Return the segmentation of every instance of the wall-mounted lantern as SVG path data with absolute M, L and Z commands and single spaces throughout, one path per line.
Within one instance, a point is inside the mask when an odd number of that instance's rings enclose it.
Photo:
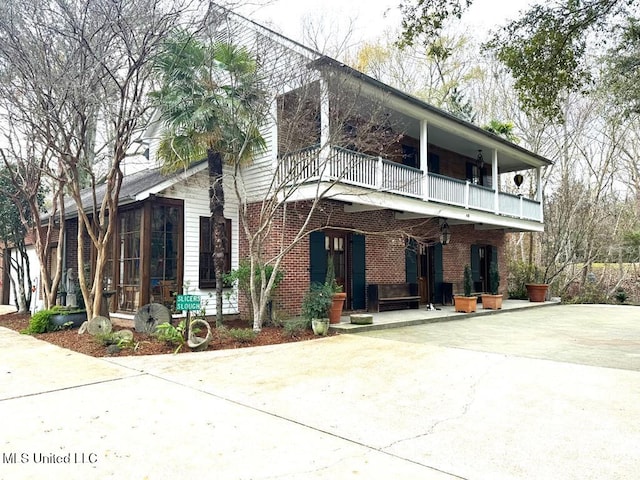
M 441 223 L 440 228 L 440 244 L 445 245 L 449 244 L 451 235 L 449 226 L 446 220 L 446 219 Z

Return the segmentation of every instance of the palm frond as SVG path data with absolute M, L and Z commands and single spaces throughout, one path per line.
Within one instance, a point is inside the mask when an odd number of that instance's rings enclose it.
M 179 32 L 167 41 L 154 66 L 162 87 L 151 96 L 161 112 L 161 117 L 167 128 L 157 153 L 165 163 L 165 171 L 175 171 L 205 157 L 208 148 L 220 153 L 227 162 L 248 163 L 267 146 L 254 120 L 266 93 L 259 86 L 256 62 L 246 49 L 227 43 L 203 44 L 188 32 Z
M 163 160 L 162 169 L 163 173 L 170 173 L 186 169 L 193 163 L 203 159 L 206 155 L 206 145 L 200 140 L 194 141 L 194 135 L 177 135 L 167 132 L 161 139 L 158 149 L 158 154 Z

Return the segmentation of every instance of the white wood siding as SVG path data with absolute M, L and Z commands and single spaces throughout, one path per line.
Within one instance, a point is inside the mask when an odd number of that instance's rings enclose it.
M 199 265 L 199 220 L 201 216 L 210 216 L 208 189 L 209 188 L 207 171 L 203 171 L 185 180 L 162 192 L 163 197 L 179 199 L 184 200 L 184 293 L 201 296 L 203 305 L 206 305 L 206 315 L 215 315 L 215 289 L 198 289 Z M 231 219 L 231 233 L 232 269 L 238 268 L 238 238 L 239 232 L 238 225 L 238 207 L 235 195 L 229 184 L 229 171 L 225 170 L 225 218 Z M 225 289 L 225 294 L 223 298 L 223 314 L 238 314 L 237 293 L 234 289 Z

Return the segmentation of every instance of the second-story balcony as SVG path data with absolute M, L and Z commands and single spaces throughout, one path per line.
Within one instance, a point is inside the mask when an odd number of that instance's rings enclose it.
M 328 146 L 324 148 L 316 145 L 283 156 L 279 162 L 279 176 L 290 185 L 321 181 L 360 187 L 373 191 L 382 192 L 472 210 L 480 211 L 508 217 L 537 222 L 543 222 L 542 206 L 540 201 L 486 187 L 475 183 L 421 170 L 379 157 L 364 154 L 336 146 Z

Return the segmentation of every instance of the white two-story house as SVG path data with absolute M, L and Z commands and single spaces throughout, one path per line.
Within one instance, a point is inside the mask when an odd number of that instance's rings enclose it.
M 256 221 L 266 198 L 278 198 L 286 204 L 287 215 L 271 216 L 271 234 L 263 248 L 275 252 L 304 229 L 309 233 L 291 247 L 282 264 L 285 275 L 274 296 L 274 308 L 292 315 L 298 314 L 303 295 L 312 281 L 324 282 L 328 261 L 333 260 L 337 279 L 347 293 L 346 310 L 361 310 L 367 307 L 367 285 L 406 282 L 416 284 L 422 303 L 443 303 L 462 288 L 462 274 L 465 263 L 472 267 L 475 291 L 488 291 L 489 266 L 497 261 L 502 278 L 506 278 L 508 262 L 504 254 L 505 236 L 510 232 L 540 232 L 544 230 L 541 172 L 551 161 L 323 55 L 306 48 L 248 20 L 227 12 L 224 26 L 234 25 L 233 34 L 219 34 L 223 40 L 263 46 L 263 51 L 277 51 L 277 67 L 270 74 L 273 95 L 271 113 L 261 128 L 268 148 L 251 165 L 241 168 L 243 198 L 237 198 L 232 180 L 239 180 L 230 167 L 225 170 L 225 213 L 229 243 L 225 268 L 230 271 L 248 254 L 239 215 L 240 208 L 247 208 L 249 222 Z M 149 160 L 127 164 L 120 200 L 119 220 L 107 276 L 108 289 L 116 290 L 109 307 L 113 313 L 128 316 L 150 301 L 171 303 L 174 293 L 185 291 L 208 298 L 215 286 L 211 259 L 207 162 L 170 176 L 161 175 L 155 155 L 161 125 L 157 123 L 148 129 Z M 512 193 L 514 175 L 534 178 L 538 188 L 534 198 Z M 75 265 L 75 219 L 69 218 L 65 243 L 66 267 Z M 225 312 L 235 313 L 246 308 L 233 291 L 225 297 Z M 208 311 L 214 313 L 214 301 L 210 301 Z

